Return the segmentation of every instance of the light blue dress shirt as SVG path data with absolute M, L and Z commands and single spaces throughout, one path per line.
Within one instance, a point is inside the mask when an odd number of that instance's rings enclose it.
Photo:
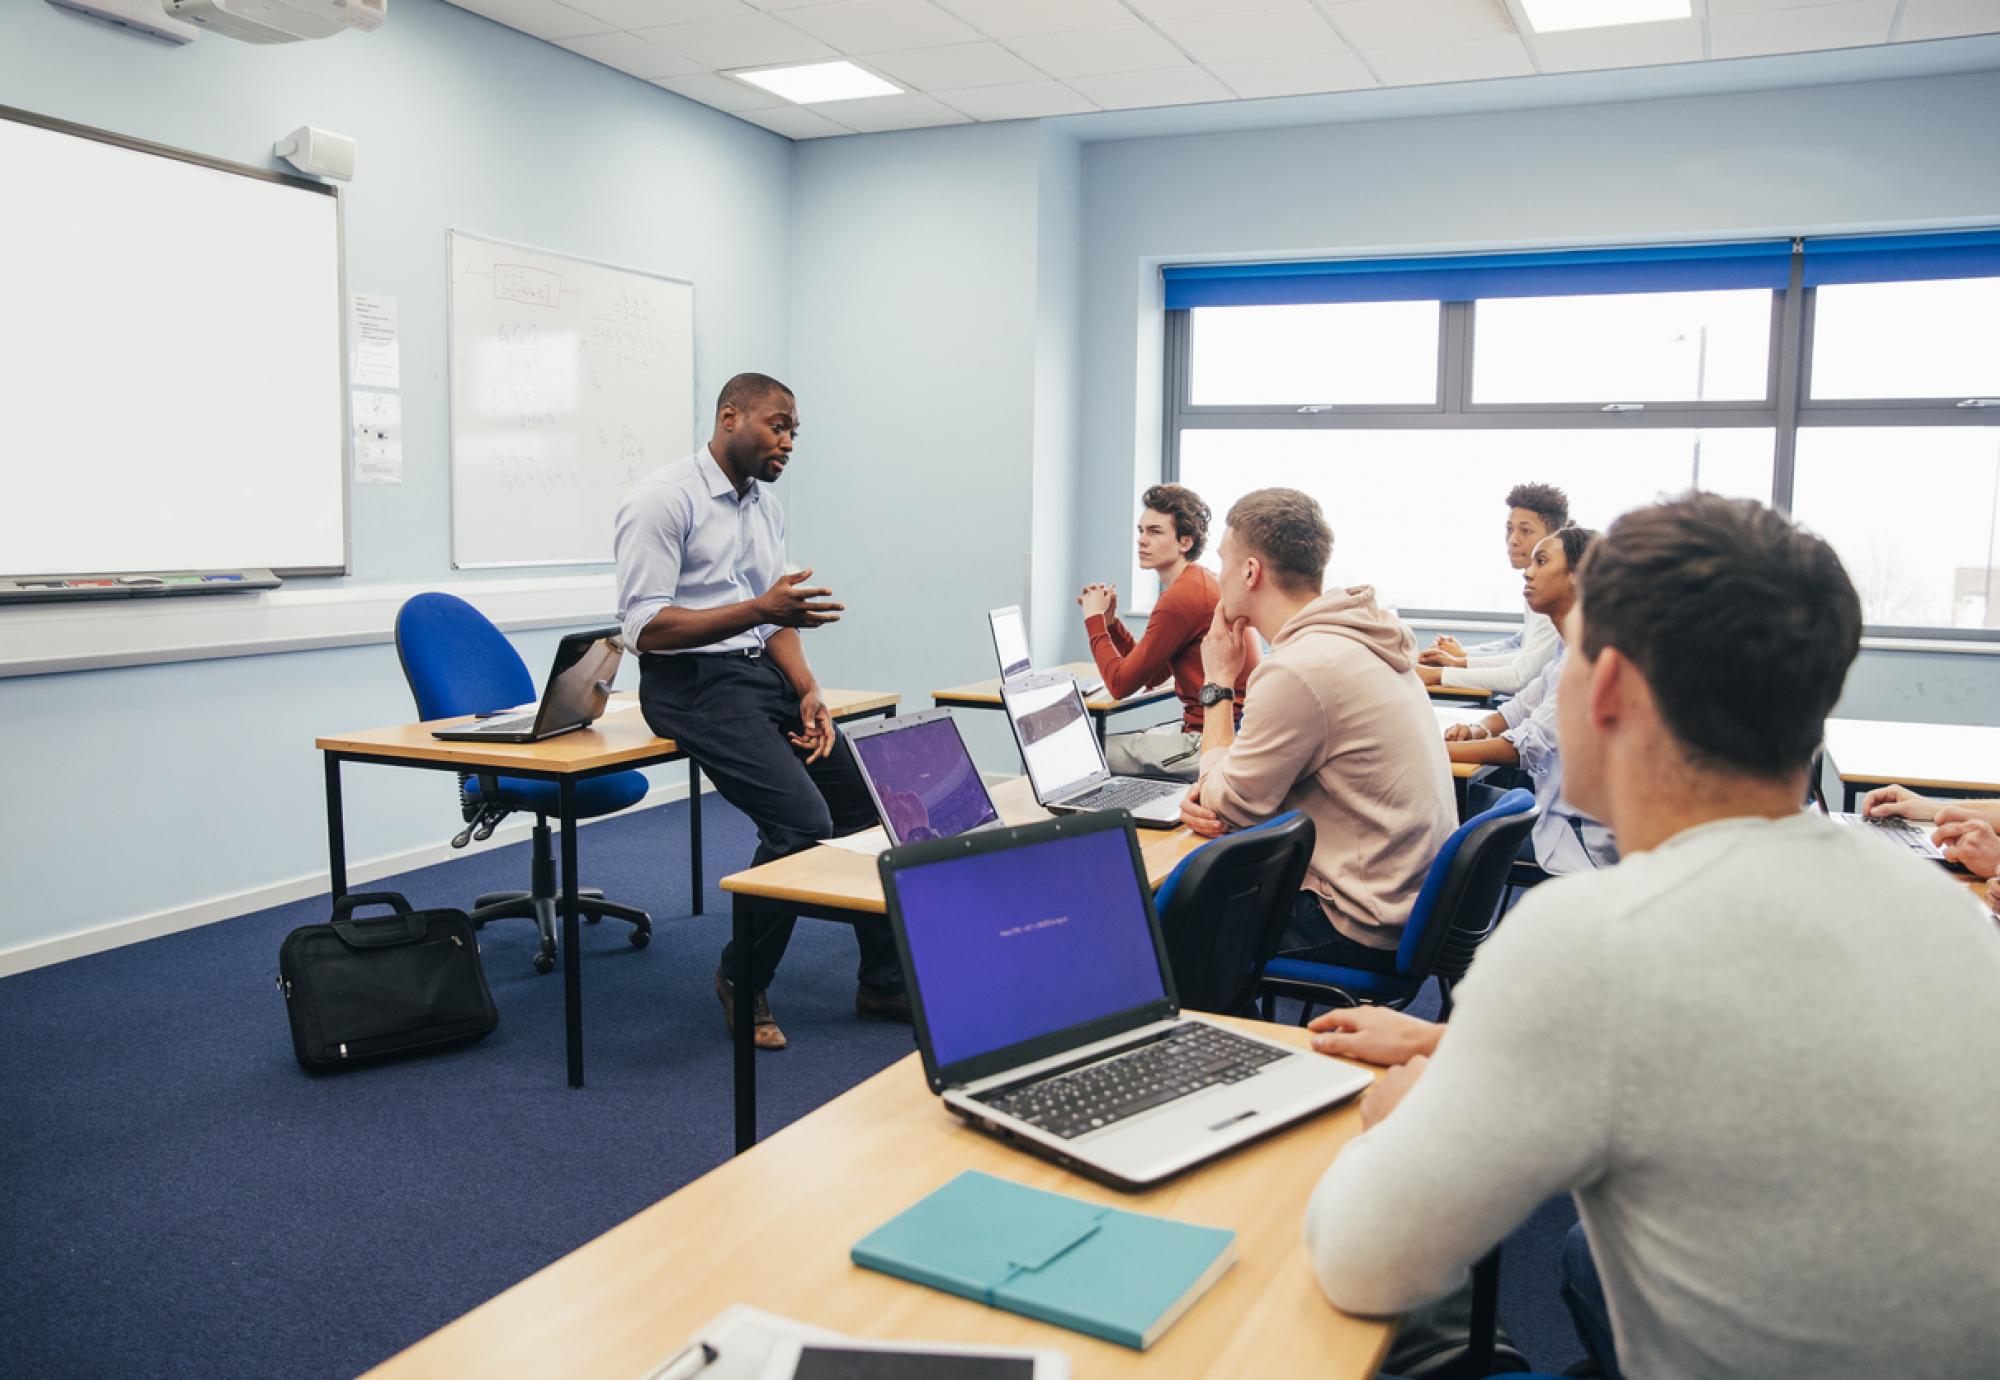
M 786 522 L 783 508 L 764 482 L 755 480 L 739 500 L 730 481 L 705 445 L 689 457 L 659 469 L 639 482 L 621 505 L 615 521 L 614 546 L 618 585 L 618 617 L 628 648 L 637 651 L 640 632 L 666 607 L 713 608 L 753 599 L 773 587 L 784 572 Z M 677 652 L 704 653 L 758 649 L 779 629 L 776 625 L 761 625 L 718 642 Z
M 1619 860 L 1615 838 L 1607 827 L 1575 809 L 1563 792 L 1563 771 L 1558 742 L 1557 691 L 1567 648 L 1560 644 L 1554 656 L 1526 687 L 1497 711 L 1507 726 L 1501 735 L 1513 744 L 1519 754 L 1521 769 L 1533 780 L 1541 812 L 1532 834 L 1535 859 L 1547 873 L 1558 875 L 1614 865 Z

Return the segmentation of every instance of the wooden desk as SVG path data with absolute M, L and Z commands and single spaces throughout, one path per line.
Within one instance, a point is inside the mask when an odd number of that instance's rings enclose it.
M 1452 687 L 1438 685 L 1425 687 L 1432 699 L 1475 702 L 1483 704 L 1490 702 L 1492 697 L 1489 691 L 1467 687 Z
M 1898 783 L 1917 791 L 1965 796 L 2000 796 L 2000 727 L 1930 724 L 1850 719 L 1828 719 L 1824 732 L 1826 749 L 1844 785 L 1845 810 L 1853 811 L 1860 796 L 1876 786 Z
M 1164 686 L 1119 699 L 1103 694 L 1086 697 L 1085 705 L 1096 727 L 1100 740 L 1105 736 L 1107 717 L 1123 710 L 1139 708 L 1177 697 L 1170 680 Z M 992 709 L 1005 708 L 999 693 L 1000 679 L 994 678 L 932 692 L 936 707 Z M 1056 672 L 1068 672 L 1084 682 L 1100 678 L 1096 666 L 1090 662 L 1077 662 L 1050 669 Z
M 583 1086 L 583 1070 L 575 792 L 576 782 L 617 771 L 678 760 L 688 760 L 690 852 L 694 914 L 702 913 L 700 770 L 672 741 L 654 736 L 632 696 L 618 695 L 606 715 L 590 727 L 537 743 L 448 742 L 431 736 L 434 728 L 473 721 L 465 717 L 317 738 L 315 745 L 324 755 L 331 896 L 335 901 L 347 892 L 341 766 L 348 761 L 458 773 L 487 771 L 557 783 L 561 839 L 562 917 L 561 959 L 564 973 L 565 1043 L 570 1087 Z M 835 720 L 894 714 L 901 697 L 890 692 L 827 690 L 822 693 Z
M 1316 1286 L 1300 1234 L 1311 1188 L 1339 1148 L 1362 1129 L 1354 1101 L 1143 1194 L 1108 1190 L 963 1127 L 927 1090 L 918 1057 L 913 1054 L 425 1339 L 370 1373 L 381 1380 L 455 1380 L 459 1377 L 639 1377 L 673 1353 L 701 1326 L 736 1301 L 862 1337 L 1049 1347 L 1067 1352 L 1078 1380 L 1106 1377 L 1314 1376 L 1337 1380 L 1373 1376 L 1392 1336 L 1392 1324 L 1349 1317 L 1330 1307 Z M 1240 1258 L 1148 1352 L 1134 1351 L 853 1266 L 847 1252 L 855 1240 L 965 1169 L 1135 1210 L 1236 1230 Z M 1304 1047 L 1306 1031 L 1242 1021 L 1270 1038 Z

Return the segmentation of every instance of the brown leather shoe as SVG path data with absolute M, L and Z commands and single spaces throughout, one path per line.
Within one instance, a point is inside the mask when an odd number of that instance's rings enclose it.
M 878 991 L 864 986 L 857 986 L 856 1003 L 857 1014 L 863 1018 L 912 1023 L 911 1010 L 907 994 L 901 991 L 891 993 Z
M 757 1049 L 782 1050 L 788 1046 L 787 1039 L 772 1017 L 765 992 L 760 990 L 756 995 L 752 1015 L 752 1040 Z M 720 1001 L 725 1019 L 725 1028 L 733 1038 L 735 1019 L 733 988 L 718 968 L 714 980 L 714 989 Z

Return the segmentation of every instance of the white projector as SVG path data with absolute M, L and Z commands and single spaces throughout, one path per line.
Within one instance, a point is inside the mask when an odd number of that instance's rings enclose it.
M 241 41 L 264 44 L 326 38 L 346 29 L 373 31 L 385 19 L 387 0 L 159 0 L 166 15 Z

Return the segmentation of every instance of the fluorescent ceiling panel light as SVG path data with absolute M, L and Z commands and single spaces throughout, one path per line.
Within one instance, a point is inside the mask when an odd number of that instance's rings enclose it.
M 1691 0 L 1520 0 L 1531 26 L 1537 33 L 1545 33 L 1692 18 Z
M 847 61 L 827 61 L 735 72 L 735 77 L 797 104 L 815 104 L 859 98 L 904 94 L 903 89 Z

